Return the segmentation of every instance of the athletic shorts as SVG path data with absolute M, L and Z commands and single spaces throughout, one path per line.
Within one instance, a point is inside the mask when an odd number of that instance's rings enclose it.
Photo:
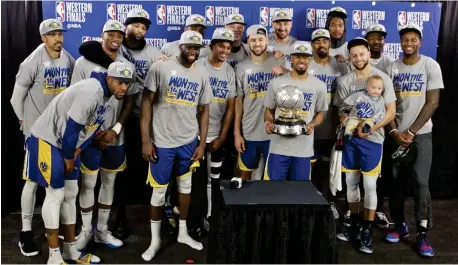
M 101 168 L 103 171 L 118 172 L 124 171 L 127 167 L 127 165 L 124 146 L 108 146 L 103 150 L 99 150 L 95 145 L 91 144 L 81 153 L 81 172 L 88 174 L 96 174 Z
M 155 162 L 150 162 L 148 175 L 146 183 L 152 186 L 152 187 L 161 188 L 167 187 L 172 175 L 172 171 L 177 174 L 177 179 L 191 178 L 193 170 L 201 165 L 198 161 L 192 161 L 191 159 L 194 152 L 197 147 L 198 141 L 197 139 L 190 143 L 182 146 L 171 148 L 162 148 L 156 147 L 155 149 L 157 158 Z
M 363 174 L 371 176 L 379 176 L 381 172 L 381 168 L 383 145 L 369 141 L 368 140 L 356 137 L 352 137 L 351 141 L 345 144 L 345 148 L 342 154 L 342 172 L 356 172 L 361 171 Z
M 330 161 L 333 145 L 334 147 L 335 141 L 336 140 L 326 139 L 318 139 L 314 141 L 314 155 L 312 158 L 312 162 L 314 162 L 319 159 L 325 160 L 326 161 Z
M 65 176 L 65 164 L 62 150 L 52 145 L 41 139 L 31 136 L 27 138 L 26 151 L 26 155 L 23 178 L 35 182 L 39 185 L 45 187 L 50 186 L 55 189 L 63 188 L 66 180 L 77 180 L 79 175 L 80 160 L 79 156 L 75 162 L 75 169 L 69 176 Z
M 270 142 L 269 140 L 265 141 L 251 141 L 247 140 L 245 143 L 245 152 L 239 154 L 238 165 L 239 169 L 243 171 L 248 171 L 250 172 L 255 171 L 259 164 L 259 160 L 262 154 L 265 161 L 266 162 L 268 156 L 269 150 L 269 146 Z
M 306 181 L 310 180 L 311 158 L 295 157 L 281 155 L 270 153 L 268 157 L 267 162 L 264 178 L 266 180 L 277 180 Z

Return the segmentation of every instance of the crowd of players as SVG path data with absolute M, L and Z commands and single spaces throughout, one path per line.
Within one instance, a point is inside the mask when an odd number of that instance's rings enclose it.
M 161 246 L 160 232 L 164 205 L 171 195 L 169 183 L 177 186 L 178 198 L 174 212 L 178 214 L 178 241 L 200 251 L 204 246 L 188 234 L 187 223 L 193 172 L 199 167 L 207 167 L 206 186 L 208 201 L 202 223 L 207 230 L 212 214 L 212 199 L 219 190 L 219 180 L 224 159 L 223 146 L 234 146 L 237 154 L 236 174 L 231 181 L 232 188 L 241 188 L 246 180 L 255 178 L 269 180 L 310 180 L 313 172 L 312 180 L 330 203 L 335 218 L 339 218 L 329 186 L 329 161 L 342 125 L 347 125 L 342 160 L 348 206 L 343 223 L 348 229 L 336 236 L 343 241 L 360 241 L 360 252 L 372 253 L 372 225 L 387 228 L 391 225 L 382 209 L 384 196 L 377 187 L 381 174 L 382 151 L 394 153 L 392 194 L 390 198 L 390 214 L 395 224 L 384 239 L 394 243 L 409 235 L 404 209 L 406 177 L 405 166 L 412 164 L 417 185 L 416 206 L 416 249 L 421 256 L 433 256 L 434 252 L 427 239 L 427 231 L 432 227 L 431 206 L 428 183 L 432 152 L 431 117 L 438 106 L 440 89 L 444 87 L 440 68 L 436 61 L 419 53 L 422 37 L 422 29 L 410 24 L 399 31 L 403 56 L 395 62 L 382 54 L 386 30 L 382 24 L 371 25 L 365 37 L 346 41 L 346 11 L 341 7 L 330 9 L 325 29 L 317 29 L 312 33 L 311 42 L 300 41 L 290 35 L 293 22 L 288 10 L 277 10 L 272 19 L 274 32 L 270 35 L 263 25 L 252 25 L 247 28 L 242 14 L 228 15 L 224 28 L 216 28 L 209 46 L 202 44 L 206 26 L 202 15 L 192 14 L 186 20 L 186 27 L 179 40 L 165 44 L 160 50 L 147 44 L 144 39 L 151 22 L 146 10 L 131 10 L 124 24 L 113 19 L 105 23 L 100 40 L 82 43 L 79 49 L 81 56 L 76 61 L 63 48 L 63 28 L 61 22 L 51 18 L 42 22 L 39 28 L 43 43 L 20 65 L 11 102 L 25 136 L 24 186 L 21 200 L 22 222 L 19 245 L 22 254 L 26 256 L 38 255 L 31 228 L 37 186 L 47 188 L 42 212 L 49 248 L 48 263 L 59 264 L 64 262 L 99 263 L 100 257 L 83 252 L 90 240 L 115 248 L 123 246 L 123 241 L 108 230 L 108 221 L 113 200 L 116 175 L 127 167 L 123 129 L 127 119 L 134 119 L 140 128 L 141 154 L 149 164 L 147 182 L 153 189 L 150 204 L 151 244 L 141 257 L 146 261 L 152 260 Z M 276 94 L 284 85 L 294 85 L 304 94 L 305 104 L 299 113 L 307 123 L 306 135 L 288 137 L 272 134 L 273 122 L 281 110 L 276 106 Z M 101 184 L 97 207 L 97 225 L 93 227 L 92 218 L 95 201 L 94 190 L 100 170 Z M 75 237 L 78 190 L 82 226 L 79 235 Z M 364 213 L 360 214 L 360 179 L 364 187 Z M 63 252 L 59 248 L 59 228 L 63 235 Z M 406 153 L 416 154 L 407 164 Z M 382 114 L 376 119 L 372 118 L 375 111 Z M 246 42 L 241 39 L 245 32 L 247 37 Z

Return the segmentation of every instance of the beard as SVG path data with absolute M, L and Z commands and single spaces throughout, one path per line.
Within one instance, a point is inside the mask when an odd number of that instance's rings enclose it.
M 365 61 L 362 67 L 359 67 L 354 64 L 353 65 L 356 70 L 361 70 L 365 69 L 369 62 L 368 60 L 366 61 Z
M 195 55 L 195 57 L 196 58 L 192 59 L 187 58 L 189 57 L 189 53 L 181 52 L 181 57 L 182 59 L 190 64 L 194 63 L 197 59 L 199 55 L 198 51 Z
M 328 57 L 328 53 L 322 50 L 318 50 L 317 54 L 319 58 L 323 59 L 327 57 Z
M 262 51 L 258 53 L 257 53 L 254 51 L 250 49 L 250 50 L 254 55 L 259 56 L 263 54 L 267 49 L 267 47 L 264 47 L 264 49 L 262 49 Z
M 294 70 L 295 70 L 298 75 L 303 75 L 307 72 L 306 71 L 305 69 L 301 69 L 299 70 L 295 68 Z

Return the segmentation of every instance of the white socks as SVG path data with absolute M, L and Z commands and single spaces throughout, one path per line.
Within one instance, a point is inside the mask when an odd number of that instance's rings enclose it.
M 67 260 L 71 260 L 76 261 L 80 258 L 81 258 L 82 252 L 78 251 L 75 246 L 75 242 L 69 243 L 68 242 L 64 242 L 63 245 L 63 252 L 62 257 Z M 100 258 L 94 255 L 91 255 L 91 259 L 87 262 L 95 263 L 99 263 L 101 261 Z
M 160 248 L 161 242 L 160 235 L 161 221 L 157 221 L 151 220 L 151 237 L 152 235 L 151 243 L 148 249 L 142 254 L 142 258 L 146 261 L 148 261 L 152 260 L 157 253 Z
M 89 212 L 85 212 L 81 211 L 82 221 L 82 231 L 90 232 L 92 229 L 92 220 L 93 212 L 92 210 Z
M 32 221 L 35 204 L 37 185 L 38 187 L 37 183 L 30 181 L 26 181 L 24 185 L 23 190 L 21 196 L 21 201 L 22 223 L 22 231 L 31 231 Z
M 425 227 L 423 228 L 427 228 L 428 220 L 421 220 L 420 222 L 420 226 Z
M 107 225 L 111 209 L 103 209 L 99 208 L 98 211 L 98 217 L 97 230 L 102 232 L 108 230 L 108 225 Z
M 63 259 L 59 248 L 49 248 L 49 257 L 47 263 L 50 264 L 59 264 L 63 263 Z
M 180 243 L 186 244 L 187 245 L 194 249 L 198 250 L 202 250 L 204 248 L 203 247 L 202 243 L 198 242 L 191 238 L 188 234 L 186 222 L 186 220 L 179 220 L 179 231 L 177 241 Z

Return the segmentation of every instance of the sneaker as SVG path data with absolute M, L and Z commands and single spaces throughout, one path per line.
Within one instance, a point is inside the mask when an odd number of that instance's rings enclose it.
M 359 251 L 364 253 L 371 254 L 373 253 L 372 238 L 372 231 L 369 229 L 364 229 L 361 234 L 361 247 L 360 245 Z
M 388 233 L 385 237 L 385 238 L 388 242 L 395 243 L 399 242 L 400 240 L 400 238 L 404 238 L 409 236 L 408 226 L 406 222 L 404 222 L 400 225 L 402 226 L 395 227 L 397 228 L 393 231 Z
M 419 233 L 418 235 L 417 233 L 416 242 L 417 248 L 419 255 L 423 256 L 424 257 L 432 257 L 436 254 L 435 253 L 432 247 L 429 243 L 427 239 L 427 234 L 425 233 Z
M 233 177 L 231 180 L 230 187 L 232 189 L 238 189 L 242 187 L 242 178 Z
M 63 252 L 62 257 L 64 260 L 64 261 L 70 264 L 98 264 L 101 262 L 100 258 L 92 254 L 81 252 L 81 254 L 79 258 L 75 260 L 71 259 L 68 258 L 63 255 L 65 255 Z
M 339 219 L 339 215 L 340 217 L 338 210 L 337 210 L 335 205 L 332 201 L 330 204 L 334 219 Z
M 346 231 L 342 233 L 339 233 L 336 235 L 337 239 L 338 239 L 344 242 L 357 241 L 361 240 L 361 235 L 362 227 L 359 227 L 357 231 L 358 232 L 353 232 L 349 229 Z
M 113 234 L 108 230 L 102 231 L 97 231 L 99 230 L 95 231 L 94 241 L 97 243 L 104 244 L 108 247 L 111 248 L 118 248 L 122 246 L 123 246 L 123 242 L 111 235 Z
M 75 245 L 76 249 L 80 251 L 85 249 L 88 243 L 92 241 L 93 237 L 93 232 L 92 230 L 88 231 L 82 230 L 81 231 L 76 240 Z
M 35 256 L 39 254 L 39 251 L 35 244 L 34 240 L 34 236 L 32 231 L 21 231 L 20 234 L 20 239 L 18 243 L 18 245 L 22 254 L 23 255 L 28 257 Z
M 349 209 L 345 214 L 344 216 L 343 225 L 346 227 L 350 227 L 351 220 L 350 216 L 351 216 Z
M 177 221 L 178 217 L 174 214 L 172 206 L 165 206 L 164 208 L 165 218 L 165 222 L 163 222 L 164 226 L 164 232 L 169 235 L 173 235 L 177 234 L 178 229 L 178 225 Z
M 203 224 L 203 228 L 208 234 L 210 230 L 211 219 L 211 216 L 209 217 L 204 217 Z
M 382 229 L 385 229 L 390 228 L 388 227 L 394 223 L 391 223 L 383 212 L 376 212 L 375 218 L 375 222 L 378 227 Z
M 122 218 L 115 220 L 115 224 L 112 230 L 112 232 L 115 237 L 120 239 L 123 240 L 127 239 L 131 233 L 131 229 L 129 228 L 127 220 L 123 218 Z

